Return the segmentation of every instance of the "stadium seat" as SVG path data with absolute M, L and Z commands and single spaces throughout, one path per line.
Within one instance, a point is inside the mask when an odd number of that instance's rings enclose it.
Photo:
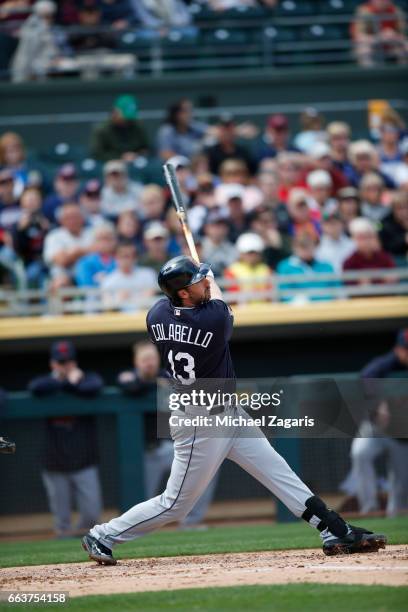
M 124 33 L 119 39 L 119 49 L 127 51 L 137 51 L 142 49 L 146 49 L 150 48 L 152 44 L 160 39 L 160 34 L 156 32 L 148 30 L 140 30 L 138 31 L 129 31 Z
M 276 16 L 282 17 L 286 17 L 310 15 L 316 14 L 316 3 L 308 0 L 282 0 L 278 5 L 275 12 Z
M 248 42 L 249 36 L 247 32 L 243 29 L 234 28 L 234 29 L 219 28 L 205 33 L 203 37 L 206 44 L 210 45 L 221 46 L 225 45 L 244 44 Z
M 86 157 L 77 164 L 78 171 L 81 179 L 87 180 L 95 178 L 102 180 L 103 176 L 103 164 L 94 159 L 89 157 Z
M 271 25 L 266 27 L 263 31 L 264 37 L 275 43 L 284 42 L 292 42 L 296 40 L 297 36 L 298 28 L 278 27 Z
M 232 8 L 228 10 L 223 11 L 219 16 L 219 20 L 242 20 L 260 19 L 264 17 L 269 13 L 262 7 L 260 6 L 257 7 L 241 6 L 236 8 Z
M 165 187 L 165 183 L 162 166 L 163 162 L 158 158 L 148 158 L 141 156 L 136 158 L 134 162 L 129 165 L 129 175 L 131 179 L 144 184 L 154 183 Z
M 319 10 L 320 14 L 325 15 L 349 15 L 353 14 L 357 5 L 360 4 L 359 0 L 320 0 L 319 5 Z
M 168 33 L 162 41 L 164 46 L 171 47 L 183 47 L 194 46 L 197 44 L 199 32 L 196 28 L 188 28 L 178 29 L 174 28 Z
M 341 26 L 334 25 L 316 24 L 315 24 L 301 28 L 300 36 L 302 40 L 307 41 L 336 41 L 344 39 L 346 36 Z
M 80 146 L 61 141 L 57 143 L 48 149 L 40 153 L 40 157 L 44 162 L 59 166 L 66 163 L 74 163 L 78 165 L 86 156 L 86 151 L 85 147 Z

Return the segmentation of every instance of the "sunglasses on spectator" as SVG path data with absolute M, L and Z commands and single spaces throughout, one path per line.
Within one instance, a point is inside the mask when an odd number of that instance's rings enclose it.
M 0 179 L 0 184 L 7 184 L 13 182 L 13 179 L 11 178 L 6 178 L 4 179 Z

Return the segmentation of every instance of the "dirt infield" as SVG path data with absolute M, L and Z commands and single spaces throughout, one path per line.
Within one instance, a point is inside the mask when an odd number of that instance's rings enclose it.
M 200 587 L 309 582 L 356 584 L 377 584 L 393 586 L 408 585 L 408 546 L 396 545 L 376 553 L 348 555 L 341 557 L 325 557 L 320 550 L 299 550 L 247 553 L 221 554 L 122 560 L 114 567 L 99 566 L 94 562 L 7 568 L 1 570 L 0 589 L 32 591 L 50 590 L 55 591 L 68 591 L 72 597 L 93 594 L 104 594 L 164 590 Z

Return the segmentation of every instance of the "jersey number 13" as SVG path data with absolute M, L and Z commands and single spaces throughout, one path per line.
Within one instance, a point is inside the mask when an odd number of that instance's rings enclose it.
M 194 358 L 191 354 L 184 352 L 178 352 L 173 356 L 173 350 L 169 350 L 168 357 L 173 377 L 178 380 L 185 385 L 189 385 L 193 383 L 196 379 L 195 374 L 195 362 Z M 176 371 L 178 371 L 185 375 L 183 376 Z

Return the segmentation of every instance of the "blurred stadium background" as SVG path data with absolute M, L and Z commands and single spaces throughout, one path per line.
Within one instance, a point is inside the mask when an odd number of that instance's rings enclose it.
M 117 387 L 117 374 L 132 367 L 132 344 L 145 338 L 145 311 L 158 296 L 149 279 L 164 260 L 186 249 L 172 213 L 160 166 L 171 157 L 177 167 L 201 254 L 212 262 L 237 316 L 232 348 L 237 374 L 243 378 L 335 375 L 356 378 L 371 360 L 392 350 L 397 332 L 408 322 L 408 120 L 406 1 L 308 0 L 167 1 L 111 0 L 40 2 L 0 0 L 0 317 L 1 387 L 7 395 L 0 409 L 0 434 L 17 442 L 17 453 L 0 461 L 0 537 L 52 534 L 52 521 L 41 476 L 44 441 L 49 420 L 92 415 L 99 449 L 99 466 L 105 517 L 144 499 L 143 467 L 148 415 L 155 411 L 155 392 L 132 398 Z M 339 489 L 350 468 L 350 439 L 318 440 L 276 440 L 277 447 L 310 486 L 341 508 L 347 495 Z M 267 491 L 228 461 L 223 468 L 205 521 L 289 519 L 283 508 L 276 508 Z M 50 344 L 64 338 L 75 343 L 81 369 L 100 373 L 104 386 L 99 396 L 86 400 L 62 393 L 46 398 L 34 398 L 27 389 L 31 379 L 48 371 Z M 124 286 L 112 276 L 119 266 L 118 247 L 128 251 L 134 275 Z M 382 498 L 387 496 L 387 460 L 380 456 L 377 468 L 383 483 Z M 62 218 L 77 215 L 74 229 Z M 358 511 L 356 499 L 346 509 Z M 77 238 L 66 243 L 67 231 Z

